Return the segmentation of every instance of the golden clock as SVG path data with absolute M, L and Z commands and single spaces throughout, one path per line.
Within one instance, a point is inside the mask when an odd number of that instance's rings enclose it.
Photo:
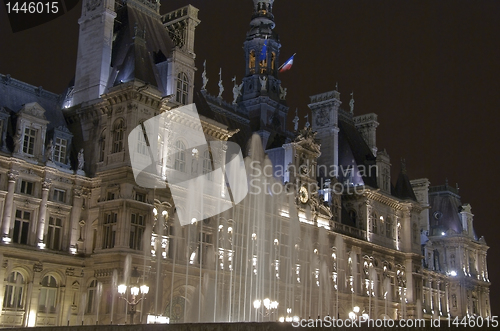
M 299 198 L 301 202 L 305 204 L 308 200 L 309 198 L 309 194 L 307 188 L 305 186 L 301 186 L 300 190 L 299 191 Z

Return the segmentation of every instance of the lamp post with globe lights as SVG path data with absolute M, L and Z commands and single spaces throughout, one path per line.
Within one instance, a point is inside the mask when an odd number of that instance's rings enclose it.
M 259 312 L 263 317 L 267 317 L 277 309 L 279 304 L 277 301 L 272 301 L 268 298 L 263 299 L 265 300 L 259 300 L 261 299 L 254 300 L 253 305 L 256 310 L 256 312 Z M 266 310 L 264 311 L 260 311 L 259 309 L 262 308 Z
M 144 300 L 149 291 L 149 286 L 145 284 L 145 283 L 139 286 L 138 283 L 140 276 L 136 266 L 131 273 L 131 285 L 122 284 L 118 285 L 118 291 L 120 298 L 124 300 L 128 305 L 129 309 L 127 314 L 130 314 L 130 324 L 134 324 L 134 316 L 136 312 L 136 306 Z M 129 289 L 130 293 L 127 293 Z

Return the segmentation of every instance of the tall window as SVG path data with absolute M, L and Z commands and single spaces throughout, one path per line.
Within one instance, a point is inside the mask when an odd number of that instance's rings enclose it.
M 38 308 L 40 312 L 51 313 L 56 313 L 57 295 L 57 281 L 53 276 L 49 275 L 43 278 L 41 283 L 41 287 L 39 300 L 39 308 Z
M 54 161 L 61 163 L 65 163 L 66 154 L 67 148 L 67 141 L 66 139 L 56 138 L 55 140 L 54 157 Z
M 392 238 L 393 236 L 392 231 L 393 233 L 392 224 L 392 219 L 389 217 L 387 217 L 386 222 L 386 237 L 388 238 Z
M 56 250 L 60 250 L 61 248 L 62 230 L 62 226 L 63 222 L 61 218 L 51 217 L 49 219 L 48 229 L 47 234 L 46 247 L 49 249 Z
M 207 174 L 207 179 L 211 180 L 213 179 L 212 166 L 210 154 L 209 150 L 205 150 L 203 154 L 203 174 Z
M 34 155 L 34 151 L 36 135 L 37 131 L 31 128 L 25 128 L 23 144 L 23 153 L 33 156 Z
M 253 50 L 251 50 L 249 54 L 249 66 L 250 72 L 251 74 L 255 73 L 255 58 L 256 60 L 255 51 Z
M 144 155 L 149 155 L 148 152 L 148 148 L 147 143 L 145 138 L 144 133 L 142 130 L 138 130 L 137 150 L 138 153 Z
M 121 118 L 115 122 L 113 136 L 113 151 L 111 152 L 115 153 L 122 152 L 124 145 L 123 141 L 124 139 L 124 122 Z
M 103 249 L 112 248 L 113 248 L 115 244 L 115 240 L 117 224 L 117 214 L 116 212 L 106 213 L 105 218 L 103 232 Z
M 378 224 L 377 215 L 374 213 L 371 214 L 371 220 L 372 218 L 371 227 L 372 233 L 376 234 L 378 231 Z
M 96 310 L 95 303 L 97 295 L 97 280 L 93 280 L 89 285 L 87 295 L 87 302 L 86 313 L 95 313 L 95 308 Z
M 99 150 L 99 162 L 103 162 L 105 157 L 106 145 L 106 130 L 103 130 L 101 134 Z
M 175 160 L 174 169 L 183 172 L 185 172 L 186 164 L 186 154 L 185 149 L 186 149 L 184 144 L 182 141 L 178 140 L 177 142 L 176 140 L 175 146 L 177 151 L 175 155 Z
M 142 244 L 145 227 L 144 217 L 143 215 L 135 214 L 131 214 L 131 227 L 130 234 L 129 247 L 132 249 L 138 250 L 142 250 Z
M 413 223 L 413 241 L 416 242 L 418 241 L 418 227 L 416 223 Z
M 14 225 L 13 240 L 14 243 L 24 244 L 28 244 L 29 227 L 31 219 L 31 212 L 23 210 L 16 210 L 16 216 Z
M 182 104 L 187 104 L 188 96 L 188 78 L 186 74 L 182 72 L 178 74 L 177 79 L 176 101 Z
M 5 291 L 4 296 L 3 307 L 13 309 L 23 309 L 24 295 L 25 282 L 22 274 L 16 271 L 12 271 L 9 275 L 6 280 Z

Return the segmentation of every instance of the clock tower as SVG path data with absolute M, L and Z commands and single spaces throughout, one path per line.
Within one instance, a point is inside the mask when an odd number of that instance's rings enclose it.
M 321 213 L 327 217 L 331 218 L 331 213 L 328 207 L 324 204 L 322 198 L 318 195 L 320 187 L 318 187 L 317 176 L 318 165 L 317 161 L 321 154 L 319 141 L 315 138 L 317 133 L 313 131 L 310 126 L 300 130 L 294 141 L 283 146 L 285 150 L 285 163 L 288 167 L 285 177 L 285 181 L 289 182 L 295 186 L 297 194 L 296 203 L 299 209 L 306 209 L 309 207 L 316 220 L 316 214 Z

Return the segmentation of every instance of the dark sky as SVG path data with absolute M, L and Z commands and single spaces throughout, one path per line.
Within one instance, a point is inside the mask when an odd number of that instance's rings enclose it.
M 347 110 L 351 91 L 355 94 L 355 114 L 377 112 L 380 125 L 377 132 L 377 145 L 380 150 L 385 148 L 391 157 L 394 180 L 399 172 L 401 158 L 405 158 L 410 178 L 428 178 L 432 185 L 444 184 L 446 177 L 451 185 L 458 183 L 463 203 L 470 203 L 473 209 L 476 232 L 485 238 L 490 247 L 488 258 L 493 316 L 500 314 L 500 264 L 496 260 L 500 255 L 499 227 L 495 210 L 498 199 L 494 189 L 500 182 L 498 145 L 500 110 L 500 0 L 461 1 L 457 0 L 426 1 L 320 0 L 315 1 L 277 0 L 274 7 L 276 30 L 280 35 L 282 45 L 280 59 L 281 63 L 297 52 L 292 70 L 281 74 L 282 85 L 288 88 L 287 103 L 293 111 L 297 106 L 301 114 L 305 116 L 310 95 L 333 90 L 337 81 L 342 101 Z M 13 34 L 7 22 L 4 7 L 0 8 L 0 72 L 60 94 L 74 75 L 77 47 L 79 6 L 56 20 L 35 28 Z M 196 48 L 198 72 L 197 85 L 199 90 L 203 60 L 207 60 L 209 82 L 207 88 L 211 94 L 217 94 L 218 70 L 222 67 L 226 100 L 232 100 L 231 79 L 235 74 L 240 81 L 244 72 L 244 61 L 242 47 L 252 10 L 252 0 L 164 0 L 162 8 L 163 13 L 190 3 L 200 9 L 199 17 L 202 22 L 196 29 Z

